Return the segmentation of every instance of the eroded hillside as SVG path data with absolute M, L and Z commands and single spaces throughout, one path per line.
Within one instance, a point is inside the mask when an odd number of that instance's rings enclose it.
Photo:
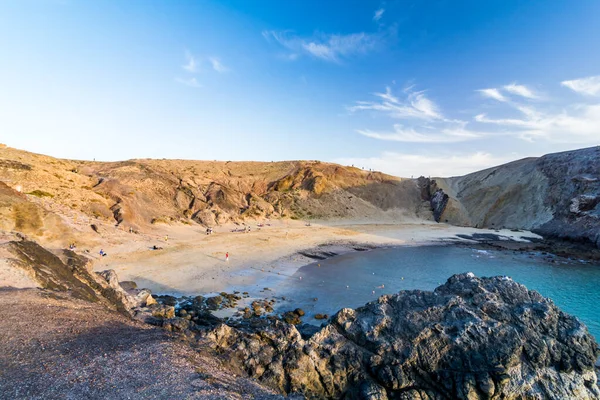
M 64 237 L 69 225 L 113 224 L 126 229 L 141 229 L 152 224 L 177 222 L 202 225 L 208 227 L 229 222 L 241 222 L 258 218 L 290 217 L 296 219 L 323 218 L 345 218 L 377 220 L 424 217 L 430 219 L 432 215 L 421 199 L 415 182 L 356 168 L 314 161 L 264 162 L 237 162 L 141 159 L 118 162 L 99 162 L 64 160 L 5 147 L 0 149 L 0 222 L 2 230 L 9 231 L 14 230 L 51 239 Z

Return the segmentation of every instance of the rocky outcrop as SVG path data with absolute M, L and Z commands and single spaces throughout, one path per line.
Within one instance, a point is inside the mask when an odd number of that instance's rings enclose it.
M 433 215 L 433 217 L 436 222 L 440 222 L 442 216 L 449 202 L 449 196 L 445 193 L 443 189 L 439 188 L 435 180 L 421 176 L 416 180 L 420 191 L 421 199 L 428 202 Z
M 506 277 L 476 278 L 471 273 L 454 276 L 433 292 L 407 291 L 385 296 L 358 309 L 342 309 L 326 325 L 305 341 L 295 326 L 276 321 L 258 330 L 238 329 L 222 324 L 203 335 L 234 371 L 244 372 L 273 388 L 286 393 L 300 392 L 309 398 L 384 399 L 520 399 L 524 398 L 575 399 L 600 399 L 594 365 L 600 353 L 597 343 L 578 319 L 562 312 L 549 300 Z
M 89 259 L 70 250 L 59 250 L 57 254 L 51 252 L 33 241 L 24 239 L 20 241 L 12 241 L 3 245 L 13 257 L 8 260 L 11 265 L 24 271 L 42 288 L 62 292 L 69 292 L 72 297 L 90 302 L 99 302 L 124 314 L 131 316 L 133 308 L 149 306 L 155 302 L 148 290 L 132 288 L 127 292 L 122 288 L 114 271 L 110 270 L 94 273 Z
M 544 236 L 591 243 L 600 248 L 600 146 L 584 149 L 546 155 L 539 158 L 528 158 L 460 177 L 446 178 L 436 178 L 437 183 L 450 197 L 450 204 L 455 203 L 459 206 L 447 207 L 441 219 L 453 224 L 492 228 L 524 229 L 531 230 Z

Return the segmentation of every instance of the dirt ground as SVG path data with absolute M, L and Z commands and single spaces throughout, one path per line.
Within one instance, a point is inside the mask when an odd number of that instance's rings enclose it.
M 282 398 L 252 381 L 223 370 L 215 358 L 197 351 L 160 329 L 131 320 L 95 304 L 73 299 L 64 294 L 35 289 L 12 289 L 2 288 L 0 292 L 0 399 L 242 399 L 277 399 Z

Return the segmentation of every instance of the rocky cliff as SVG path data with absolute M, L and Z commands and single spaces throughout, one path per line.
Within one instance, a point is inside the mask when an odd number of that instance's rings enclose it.
M 495 228 L 527 229 L 546 236 L 591 243 L 600 247 L 600 146 L 584 149 L 546 155 L 539 158 L 528 158 L 460 177 L 446 178 L 436 178 L 436 185 L 449 196 L 449 201 L 439 219 L 452 224 L 478 227 Z
M 295 327 L 279 322 L 261 330 L 245 331 L 221 325 L 205 335 L 234 370 L 244 371 L 264 384 L 284 392 L 301 392 L 310 398 L 385 399 L 520 399 L 527 398 L 570 399 L 600 399 L 594 365 L 600 353 L 597 343 L 579 320 L 560 311 L 551 301 L 506 277 L 476 278 L 471 274 L 455 275 L 433 292 L 405 291 L 395 295 L 385 296 L 356 310 L 344 309 L 331 318 L 331 322 L 305 341 Z

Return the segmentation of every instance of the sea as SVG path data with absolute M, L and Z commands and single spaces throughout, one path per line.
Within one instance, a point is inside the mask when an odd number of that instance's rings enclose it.
M 425 246 L 382 248 L 368 251 L 347 253 L 301 267 L 297 272 L 278 285 L 277 293 L 287 299 L 275 309 L 298 307 L 306 312 L 305 322 L 318 325 L 322 322 L 313 318 L 316 313 L 332 315 L 343 307 L 357 308 L 384 294 L 394 294 L 402 290 L 433 290 L 455 274 L 471 272 L 480 277 L 507 276 L 550 299 L 564 311 L 579 318 L 600 343 L 600 265 L 575 259 L 566 259 L 542 254 L 501 250 L 485 250 L 460 246 L 431 245 Z

